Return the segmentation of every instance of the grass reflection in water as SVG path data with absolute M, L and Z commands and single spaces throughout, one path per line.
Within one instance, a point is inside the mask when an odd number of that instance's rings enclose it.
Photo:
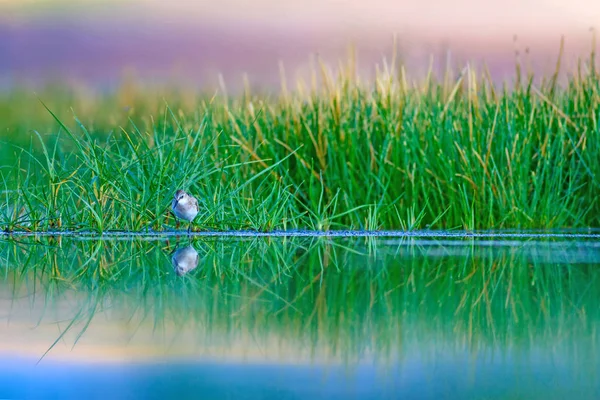
M 351 365 L 360 362 L 401 363 L 410 354 L 431 362 L 442 357 L 501 357 L 557 359 L 557 355 L 586 368 L 596 368 L 594 360 L 598 343 L 600 248 L 595 242 L 538 241 L 506 242 L 463 240 L 285 238 L 162 240 L 79 240 L 75 238 L 29 238 L 0 241 L 0 259 L 3 274 L 0 291 L 13 344 L 5 342 L 5 349 L 19 349 L 15 333 L 21 329 L 41 333 L 26 345 L 32 349 L 47 348 L 49 356 L 63 348 L 75 350 L 81 341 L 140 355 L 201 357 L 344 363 Z M 50 338 L 47 332 L 59 332 Z

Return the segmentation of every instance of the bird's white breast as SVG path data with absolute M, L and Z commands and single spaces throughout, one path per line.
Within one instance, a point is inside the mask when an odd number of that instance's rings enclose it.
M 197 216 L 198 212 L 197 208 L 192 203 L 188 198 L 183 198 L 178 201 L 176 205 L 173 209 L 173 211 L 177 217 L 186 220 L 191 221 Z

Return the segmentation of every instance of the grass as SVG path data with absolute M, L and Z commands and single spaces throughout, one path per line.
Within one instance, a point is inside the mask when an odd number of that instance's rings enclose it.
M 38 92 L 39 101 L 24 87 L 14 88 L 0 96 L 0 228 L 6 231 L 25 230 L 139 231 L 172 229 L 175 223 L 167 210 L 174 191 L 184 187 L 199 198 L 202 210 L 195 222 L 196 229 L 364 229 L 369 230 L 430 228 L 451 229 L 600 227 L 600 75 L 591 57 L 559 83 L 560 62 L 552 76 L 538 77 L 524 73 L 518 63 L 512 84 L 494 85 L 485 69 L 478 71 L 467 66 L 457 74 L 449 68 L 441 79 L 430 73 L 421 81 L 413 81 L 395 61 L 385 65 L 369 84 L 356 77 L 351 62 L 335 71 L 321 64 L 309 84 L 298 81 L 298 88 L 274 94 L 245 92 L 233 97 L 224 92 L 209 96 L 170 86 L 161 92 L 125 83 L 117 92 L 89 94 L 75 88 L 52 86 Z

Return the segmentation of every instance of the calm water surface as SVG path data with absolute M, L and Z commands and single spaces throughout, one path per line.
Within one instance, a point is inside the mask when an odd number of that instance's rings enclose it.
M 69 237 L 0 237 L 0 398 L 237 398 L 294 399 L 312 398 L 525 399 L 600 398 L 600 241 L 592 239 L 554 238 L 501 239 L 485 238 L 197 238 L 147 238 L 94 240 Z

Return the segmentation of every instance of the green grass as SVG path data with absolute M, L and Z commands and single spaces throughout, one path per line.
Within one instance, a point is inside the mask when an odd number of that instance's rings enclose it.
M 559 85 L 559 68 L 552 76 L 536 77 L 522 73 L 518 64 L 513 84 L 493 85 L 488 73 L 466 67 L 458 74 L 449 69 L 440 80 L 431 73 L 421 81 L 411 80 L 395 62 L 382 69 L 370 84 L 356 78 L 351 64 L 333 72 L 324 64 L 309 85 L 299 81 L 297 88 L 274 94 L 252 93 L 249 89 L 234 97 L 221 92 L 211 97 L 172 86 L 159 91 L 126 83 L 115 92 L 100 94 L 54 85 L 36 93 L 50 112 L 25 88 L 16 88 L 0 95 L 0 228 L 6 230 L 159 230 L 172 229 L 176 221 L 167 212 L 174 191 L 183 187 L 199 198 L 202 209 L 195 222 L 197 229 L 406 229 L 559 228 L 600 226 L 600 75 L 592 61 L 584 61 Z

